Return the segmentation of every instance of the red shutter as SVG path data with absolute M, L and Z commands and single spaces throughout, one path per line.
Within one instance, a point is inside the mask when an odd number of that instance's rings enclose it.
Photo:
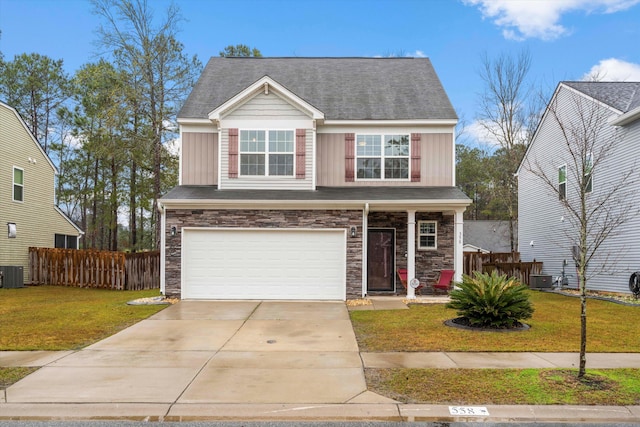
M 296 179 L 305 179 L 306 165 L 305 157 L 306 153 L 306 129 L 296 129 Z
M 228 169 L 228 178 L 238 178 L 238 128 L 231 128 L 228 130 L 229 142 Z
M 354 171 L 355 167 L 355 133 L 346 133 L 345 136 L 345 182 L 353 182 L 355 179 L 355 175 Z
M 421 178 L 421 156 L 420 152 L 421 138 L 421 134 L 417 133 L 412 133 L 411 136 L 411 182 L 420 182 Z

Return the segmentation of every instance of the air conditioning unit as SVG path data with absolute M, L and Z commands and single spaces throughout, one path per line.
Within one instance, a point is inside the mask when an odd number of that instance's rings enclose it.
M 23 267 L 21 266 L 0 266 L 0 287 L 5 288 L 23 288 L 24 284 Z
M 552 288 L 553 284 L 552 276 L 548 275 L 540 275 L 530 274 L 530 288 Z

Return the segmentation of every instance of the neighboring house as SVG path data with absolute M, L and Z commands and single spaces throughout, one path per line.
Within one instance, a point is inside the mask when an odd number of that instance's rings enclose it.
M 565 147 L 565 139 L 551 111 L 557 111 L 567 122 L 579 120 L 594 132 L 582 132 L 598 136 L 594 149 L 585 156 L 586 162 L 605 140 L 615 141 L 613 148 L 591 174 L 591 190 L 587 195 L 587 201 L 598 201 L 611 194 L 612 185 L 619 182 L 622 176 L 630 172 L 634 174 L 635 186 L 638 186 L 638 150 L 640 146 L 640 82 L 561 82 L 555 92 L 518 170 L 519 212 L 518 228 L 521 257 L 524 261 L 538 260 L 543 262 L 543 274 L 559 276 L 563 270 L 563 263 L 571 287 L 577 287 L 578 283 L 572 252 L 572 243 L 567 234 L 577 236 L 577 231 L 572 231 L 572 222 L 559 198 L 564 197 L 577 208 L 579 202 L 575 194 L 576 179 L 571 170 L 572 160 Z M 598 250 L 596 258 L 589 264 L 587 288 L 595 290 L 629 292 L 628 284 L 630 275 L 640 269 L 640 217 L 634 216 L 614 232 Z M 546 175 L 557 190 L 550 191 L 550 186 L 532 172 L 540 169 Z M 640 191 L 622 187 L 621 191 L 629 191 L 636 206 L 640 205 Z M 614 211 L 619 208 L 619 202 L 609 204 L 605 207 Z M 567 138 L 585 138 L 581 134 L 568 132 Z M 602 124 L 594 130 L 587 120 Z M 604 272 L 595 271 L 603 266 Z
M 408 278 L 417 278 L 423 283 L 434 282 L 441 269 L 455 269 L 459 278 L 462 268 L 463 212 L 471 202 L 455 185 L 455 137 L 456 114 L 428 58 L 211 58 L 178 116 L 182 142 L 179 185 L 160 200 L 162 212 L 162 292 L 188 299 L 310 299 L 344 300 L 374 293 L 406 293 L 413 297 L 413 289 L 406 291 L 397 279 L 397 268 L 408 268 Z
M 478 252 L 487 253 L 492 252 L 502 253 L 511 252 L 511 247 L 509 234 L 509 221 L 491 220 L 466 220 L 464 223 L 464 252 Z
M 57 170 L 16 110 L 0 101 L 0 198 L 0 224 L 5 227 L 6 232 L 0 238 L 0 266 L 23 266 L 24 280 L 25 284 L 29 282 L 28 262 L 28 247 L 48 247 L 77 248 L 82 231 L 55 206 L 55 177 Z

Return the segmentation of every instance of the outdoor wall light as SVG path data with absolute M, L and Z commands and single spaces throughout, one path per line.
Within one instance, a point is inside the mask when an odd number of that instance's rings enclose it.
M 353 226 L 350 229 L 350 235 L 353 239 L 354 238 L 357 236 L 357 227 Z
M 170 231 L 170 235 L 172 236 L 176 236 L 177 232 L 177 227 L 175 226 L 171 226 Z

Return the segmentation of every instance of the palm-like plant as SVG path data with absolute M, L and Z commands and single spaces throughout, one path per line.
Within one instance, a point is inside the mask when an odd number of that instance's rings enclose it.
M 463 275 L 463 279 L 450 294 L 451 300 L 447 305 L 448 308 L 456 309 L 458 315 L 466 319 L 470 326 L 489 328 L 511 328 L 517 326 L 521 320 L 531 318 L 534 309 L 529 299 L 528 288 L 520 283 L 517 279 L 503 275 L 499 275 L 495 270 L 491 274 L 474 272 L 474 276 Z

